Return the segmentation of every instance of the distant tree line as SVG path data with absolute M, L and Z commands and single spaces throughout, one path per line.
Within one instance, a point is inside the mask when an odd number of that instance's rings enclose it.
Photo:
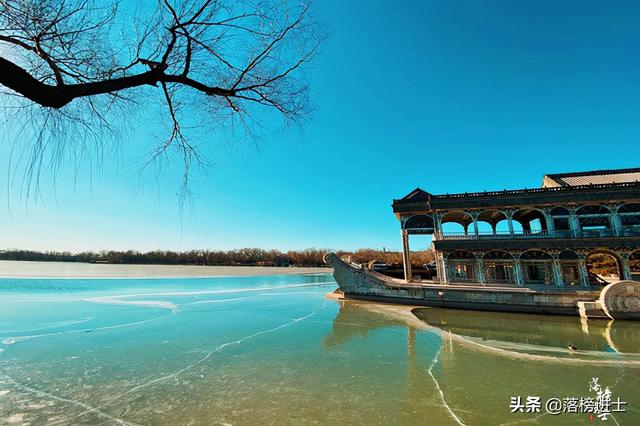
M 389 265 L 403 265 L 402 252 L 388 251 L 382 251 L 374 249 L 361 249 L 354 252 L 342 252 L 337 254 L 350 255 L 353 262 L 360 263 L 364 263 L 373 260 L 379 260 L 388 264 Z M 433 252 L 430 250 L 411 252 L 411 263 L 419 266 L 430 262 L 434 259 Z
M 268 250 L 257 248 L 245 248 L 233 250 L 203 250 L 175 251 L 157 250 L 146 252 L 141 252 L 133 250 L 121 251 L 103 251 L 97 252 L 89 251 L 74 253 L 66 251 L 60 252 L 56 251 L 6 250 L 0 251 L 0 260 L 29 261 L 77 262 L 100 263 L 131 264 L 190 265 L 231 266 L 290 266 L 313 267 L 325 266 L 322 256 L 330 250 L 325 250 L 312 248 L 308 249 L 283 252 L 278 250 Z M 402 260 L 402 253 L 369 249 L 362 249 L 354 252 L 346 251 L 336 251 L 339 256 L 351 255 L 354 262 L 367 262 L 371 260 L 379 260 L 392 264 L 400 264 Z M 413 263 L 425 263 L 431 259 L 430 251 L 425 252 L 413 252 L 412 257 Z

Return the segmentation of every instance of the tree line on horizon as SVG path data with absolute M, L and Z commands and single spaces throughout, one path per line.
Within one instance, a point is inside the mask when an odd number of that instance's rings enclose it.
M 197 250 L 181 251 L 157 250 L 142 252 L 133 250 L 119 251 L 112 250 L 95 252 L 87 251 L 76 253 L 65 251 L 41 251 L 14 249 L 0 251 L 0 260 L 25 261 L 73 262 L 96 263 L 180 265 L 229 266 L 280 266 L 319 267 L 326 266 L 322 258 L 329 250 L 317 249 L 293 250 L 284 252 L 274 249 L 245 248 L 232 250 Z M 349 256 L 354 263 L 365 263 L 374 260 L 382 261 L 393 267 L 402 268 L 402 252 L 388 251 L 367 248 L 353 251 L 340 250 L 335 252 L 338 256 L 345 257 Z M 591 272 L 601 275 L 614 275 L 618 273 L 618 268 L 614 259 L 606 255 L 594 255 L 590 257 L 588 267 Z M 433 252 L 429 250 L 411 252 L 412 264 L 418 266 L 426 264 L 433 260 Z M 640 271 L 640 261 L 630 261 L 631 271 Z
M 76 253 L 65 251 L 40 251 L 13 249 L 0 251 L 0 260 L 27 261 L 77 262 L 94 263 L 130 264 L 187 265 L 222 266 L 285 266 L 317 267 L 326 266 L 322 258 L 329 250 L 311 248 L 303 250 L 293 250 L 284 252 L 273 249 L 269 250 L 257 248 L 243 248 L 232 250 L 196 250 L 182 251 L 156 250 L 145 252 L 141 252 L 133 250 L 119 251 L 112 250 L 95 252 L 87 251 Z M 339 250 L 335 253 L 340 256 L 351 256 L 352 261 L 360 263 L 378 260 L 394 265 L 402 263 L 402 253 L 385 251 L 373 249 L 361 249 L 354 251 Z M 426 263 L 432 259 L 431 251 L 427 250 L 422 252 L 412 252 L 412 263 Z

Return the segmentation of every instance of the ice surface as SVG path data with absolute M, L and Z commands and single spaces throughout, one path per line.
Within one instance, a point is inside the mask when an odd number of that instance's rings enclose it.
M 590 325 L 590 334 L 584 334 L 577 318 L 575 326 L 563 319 L 517 317 L 502 324 L 498 315 L 431 310 L 418 318 L 410 307 L 330 300 L 323 296 L 337 286 L 327 274 L 205 279 L 79 280 L 0 280 L 0 424 L 11 422 L 60 425 L 75 424 L 422 424 L 428 419 L 430 424 L 496 424 L 535 419 L 539 414 L 514 416 L 509 413 L 509 397 L 537 392 L 542 396 L 585 396 L 591 377 L 598 377 L 618 395 L 629 401 L 640 401 L 637 379 L 640 369 L 632 363 L 637 342 L 635 328 L 622 325 Z M 616 415 L 620 424 L 634 424 L 640 417 L 639 407 L 631 405 L 628 412 Z M 580 354 L 566 354 L 562 336 L 579 339 Z M 554 418 L 556 424 L 576 424 L 576 416 Z M 614 342 L 620 352 L 610 352 L 608 342 Z

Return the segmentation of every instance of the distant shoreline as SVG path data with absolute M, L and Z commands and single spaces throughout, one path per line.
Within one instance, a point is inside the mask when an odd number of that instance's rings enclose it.
M 85 263 L 73 262 L 31 261 L 16 261 L 0 260 L 0 278 L 7 279 L 15 278 L 36 279 L 105 279 L 144 278 L 148 279 L 177 278 L 200 278 L 280 275 L 330 273 L 332 268 L 304 267 L 237 266 L 166 265 L 124 264 Z

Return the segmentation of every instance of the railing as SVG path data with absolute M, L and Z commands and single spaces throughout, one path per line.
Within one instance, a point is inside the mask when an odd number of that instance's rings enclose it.
M 615 232 L 613 230 L 607 229 L 593 229 L 591 230 L 581 230 L 576 232 L 576 237 L 602 237 L 615 236 Z
M 593 184 L 582 185 L 538 188 L 529 188 L 512 190 L 494 191 L 489 191 L 466 193 L 431 195 L 431 199 L 459 198 L 482 197 L 490 196 L 489 197 L 505 195 L 517 195 L 528 194 L 549 193 L 575 191 L 585 190 L 586 191 L 592 191 L 596 189 L 627 188 L 631 188 L 639 186 L 640 182 L 635 182 L 615 183 Z
M 553 235 L 556 233 L 550 233 L 547 231 L 525 231 L 517 232 L 512 234 L 507 231 L 499 231 L 495 233 L 481 232 L 477 235 L 473 233 L 456 233 L 440 234 L 437 239 L 465 240 L 486 239 L 506 239 L 529 238 L 546 238 L 555 237 L 561 235 Z
M 595 238 L 617 236 L 640 236 L 640 227 L 624 227 L 618 235 L 613 230 L 609 229 L 579 230 L 558 230 L 550 231 L 542 230 L 514 232 L 513 234 L 505 231 L 500 231 L 495 233 L 485 232 L 480 232 L 477 236 L 473 233 L 454 233 L 440 234 L 436 235 L 436 240 L 478 240 L 511 239 L 559 238 Z
M 629 226 L 623 226 L 621 234 L 624 236 L 640 236 L 640 225 L 633 225 Z

